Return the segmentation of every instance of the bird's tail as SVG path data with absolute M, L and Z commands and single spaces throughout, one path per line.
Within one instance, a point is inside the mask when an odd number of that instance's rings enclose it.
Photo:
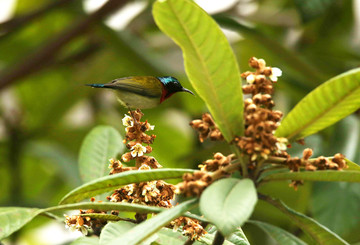
M 104 84 L 86 84 L 84 85 L 89 86 L 95 88 L 104 88 L 108 87 Z

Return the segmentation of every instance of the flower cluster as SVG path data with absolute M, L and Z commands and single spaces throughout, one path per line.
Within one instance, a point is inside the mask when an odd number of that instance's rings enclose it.
M 303 169 L 307 171 L 326 170 L 340 170 L 347 167 L 344 155 L 338 153 L 332 159 L 326 158 L 322 156 L 315 159 L 309 159 L 312 155 L 312 150 L 308 148 L 303 151 L 303 158 L 296 157 L 292 158 L 286 151 L 287 150 L 288 142 L 286 138 L 275 137 L 274 132 L 280 124 L 280 121 L 283 113 L 272 109 L 275 105 L 272 99 L 273 88 L 273 84 L 281 74 L 281 69 L 275 68 L 267 67 L 264 60 L 253 57 L 249 60 L 249 65 L 257 71 L 253 72 L 246 72 L 241 75 L 246 82 L 242 89 L 245 94 L 251 94 L 253 98 L 245 100 L 244 116 L 245 122 L 245 132 L 243 137 L 236 137 L 234 142 L 238 145 L 242 152 L 249 156 L 250 161 L 248 165 L 248 169 L 259 168 L 258 163 L 261 161 L 265 161 L 270 157 L 279 157 L 284 160 L 279 161 L 287 165 L 290 170 L 294 172 Z M 298 184 L 303 184 L 301 180 L 294 180 L 290 185 L 296 189 Z M 304 140 L 299 140 L 299 144 L 304 144 Z M 273 158 L 266 162 L 272 163 Z
M 183 194 L 186 196 L 200 196 L 204 189 L 208 186 L 213 182 L 213 174 L 218 171 L 221 177 L 224 177 L 228 175 L 226 171 L 223 171 L 226 166 L 229 166 L 234 156 L 233 154 L 226 156 L 219 152 L 214 154 L 214 159 L 209 159 L 205 161 L 199 165 L 200 170 L 193 173 L 187 173 L 183 175 L 183 182 L 177 184 L 178 192 Z
M 125 146 L 131 151 L 123 154 L 121 158 L 123 162 L 128 162 L 132 160 L 132 159 L 136 159 L 136 167 L 140 168 L 143 163 L 148 161 L 154 161 L 154 157 L 150 160 L 148 156 L 144 156 L 145 152 L 147 154 L 152 152 L 152 147 L 150 146 L 154 141 L 156 137 L 155 135 L 149 135 L 144 132 L 154 130 L 154 126 L 150 125 L 147 121 L 143 122 L 140 121 L 143 115 L 143 113 L 139 110 L 129 112 L 133 116 L 131 117 L 126 114 L 122 121 L 124 126 L 126 126 L 126 138 L 123 142 L 127 145 Z M 154 166 L 161 167 L 161 166 L 156 160 L 152 165 Z M 147 146 L 142 145 L 146 144 Z
M 89 214 L 100 213 L 104 214 L 107 212 L 102 211 L 98 211 L 91 209 L 85 211 L 84 210 L 80 210 L 80 215 L 71 215 L 73 216 L 64 215 L 65 217 L 65 226 L 71 230 L 72 231 L 80 231 L 83 235 L 87 235 L 90 228 L 94 231 L 95 234 L 100 234 L 100 229 L 107 224 L 107 220 L 96 219 L 88 216 L 82 217 L 81 215 L 85 214 Z
M 289 157 L 286 161 L 286 163 L 291 171 L 300 171 L 300 168 L 304 167 L 303 168 L 308 171 L 325 170 L 340 170 L 344 169 L 348 167 L 345 160 L 345 156 L 339 153 L 335 154 L 333 158 L 327 158 L 323 156 L 318 157 L 314 159 L 310 159 L 313 153 L 312 149 L 308 148 L 307 148 L 303 151 L 303 155 L 302 158 L 295 157 L 293 158 Z
M 281 70 L 278 68 L 267 67 L 264 60 L 253 57 L 249 60 L 249 65 L 257 71 L 253 72 L 246 72 L 241 75 L 247 82 L 243 87 L 243 92 L 246 94 L 251 94 L 252 98 L 246 99 L 245 102 L 244 114 L 245 124 L 245 132 L 243 137 L 236 137 L 235 142 L 244 153 L 251 156 L 251 161 L 256 161 L 259 157 L 266 159 L 271 154 L 277 152 L 281 152 L 286 150 L 287 140 L 286 138 L 278 138 L 274 136 L 274 132 L 279 125 L 282 115 L 282 111 L 272 110 L 272 109 L 275 104 L 272 99 L 273 87 L 273 83 L 277 81 L 277 77 L 281 75 Z
M 130 151 L 122 155 L 121 159 L 125 162 L 130 162 L 133 158 L 135 161 L 135 167 L 126 167 L 118 160 L 110 160 L 110 174 L 114 174 L 126 171 L 133 170 L 138 171 L 149 170 L 153 168 L 161 168 L 161 166 L 154 157 L 144 155 L 151 152 L 152 149 L 149 145 L 153 143 L 155 135 L 148 136 L 146 132 L 155 128 L 146 121 L 142 122 L 140 121 L 143 115 L 140 110 L 130 112 L 131 116 L 126 115 L 123 119 L 123 125 L 126 126 L 126 139 L 124 142 Z M 122 202 L 142 204 L 144 205 L 168 208 L 173 207 L 171 200 L 173 200 L 175 196 L 176 187 L 161 180 L 152 181 L 130 184 L 116 190 L 107 199 L 113 202 Z M 190 218 L 181 217 L 172 222 L 178 226 L 183 226 L 183 234 L 188 236 L 192 239 L 198 239 L 201 235 L 205 234 L 204 228 L 200 225 L 198 221 Z M 138 213 L 134 216 L 137 222 L 141 222 L 147 218 L 147 214 L 142 214 Z
M 186 217 L 180 217 L 170 222 L 170 227 L 172 227 L 174 231 L 176 231 L 181 227 L 182 227 L 183 235 L 185 235 L 189 237 L 193 240 L 197 239 L 202 236 L 206 234 L 206 232 L 198 220 Z
M 210 171 L 212 172 L 229 165 L 234 155 L 232 154 L 228 156 L 225 156 L 221 153 L 219 152 L 214 154 L 214 159 L 209 159 L 203 162 L 202 164 L 198 165 L 201 171 Z
M 124 153 L 121 158 L 125 162 L 130 162 L 133 158 L 135 161 L 135 167 L 126 167 L 118 160 L 110 160 L 110 164 L 109 166 L 111 169 L 110 174 L 120 173 L 121 172 L 131 170 L 149 170 L 153 168 L 161 168 L 161 166 L 154 157 L 144 155 L 152 152 L 152 147 L 149 145 L 153 143 L 156 136 L 146 134 L 146 132 L 155 129 L 147 121 L 141 122 L 142 115 L 144 114 L 139 110 L 129 112 L 132 116 L 125 115 L 123 119 L 123 125 L 126 126 L 126 139 L 123 141 L 131 152 Z M 161 180 L 153 181 L 130 184 L 116 190 L 107 199 L 113 202 L 123 202 L 144 204 L 149 206 L 170 207 L 172 206 L 170 202 L 174 197 L 175 193 L 175 187 Z
M 159 181 L 155 181 L 143 182 L 134 184 L 130 184 L 123 187 L 114 191 L 114 192 L 108 199 L 113 202 L 122 202 L 135 203 L 153 206 L 163 207 L 167 208 L 168 207 L 173 207 L 170 201 L 174 199 L 175 195 L 175 187 L 172 185 L 170 185 L 161 180 L 157 180 Z
M 182 194 L 186 196 L 200 196 L 204 189 L 211 184 L 213 180 L 212 179 L 210 174 L 205 171 L 197 171 L 193 173 L 187 173 L 183 175 L 183 181 L 178 184 L 177 183 L 178 190 L 177 192 Z
M 202 115 L 202 119 L 197 119 L 190 122 L 190 126 L 191 126 L 196 130 L 199 132 L 199 138 L 200 142 L 203 142 L 208 136 L 211 140 L 216 141 L 220 141 L 224 139 L 223 136 L 220 131 L 217 127 L 214 121 L 209 113 L 206 113 Z

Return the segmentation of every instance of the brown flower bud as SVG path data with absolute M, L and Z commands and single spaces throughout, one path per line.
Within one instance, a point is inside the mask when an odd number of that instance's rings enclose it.
M 259 68 L 259 64 L 257 59 L 256 57 L 252 57 L 250 58 L 248 64 L 249 62 L 250 67 L 257 69 Z
M 312 155 L 313 153 L 312 149 L 308 148 L 306 148 L 303 152 L 303 158 L 304 160 L 308 160 Z

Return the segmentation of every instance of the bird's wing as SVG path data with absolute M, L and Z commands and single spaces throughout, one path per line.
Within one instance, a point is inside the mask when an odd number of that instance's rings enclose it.
M 128 77 L 116 79 L 112 81 L 109 83 L 104 84 L 104 87 L 119 90 L 125 91 L 138 94 L 143 96 L 152 97 L 157 98 L 155 97 L 160 97 L 162 93 L 162 87 L 161 83 L 156 77 L 148 76 L 136 76 L 132 77 Z

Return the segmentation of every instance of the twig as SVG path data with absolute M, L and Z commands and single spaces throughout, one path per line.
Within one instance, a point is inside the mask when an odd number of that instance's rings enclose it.
M 48 4 L 40 8 L 20 16 L 17 16 L 7 21 L 0 23 L 0 30 L 2 34 L 0 38 L 1 39 L 5 37 L 9 34 L 15 31 L 23 26 L 23 25 L 28 24 L 38 18 L 46 14 L 50 11 L 54 9 L 56 9 L 66 4 L 71 2 L 73 0 L 60 0 L 56 1 L 52 1 Z
M 95 12 L 91 14 L 86 18 L 73 25 L 68 29 L 60 33 L 46 44 L 39 50 L 30 55 L 12 69 L 0 75 L 0 90 L 11 84 L 13 82 L 17 80 L 25 77 L 29 75 L 42 69 L 47 63 L 52 61 L 56 56 L 57 53 L 68 43 L 76 37 L 88 31 L 92 24 L 110 14 L 126 4 L 128 0 L 110 0 Z

